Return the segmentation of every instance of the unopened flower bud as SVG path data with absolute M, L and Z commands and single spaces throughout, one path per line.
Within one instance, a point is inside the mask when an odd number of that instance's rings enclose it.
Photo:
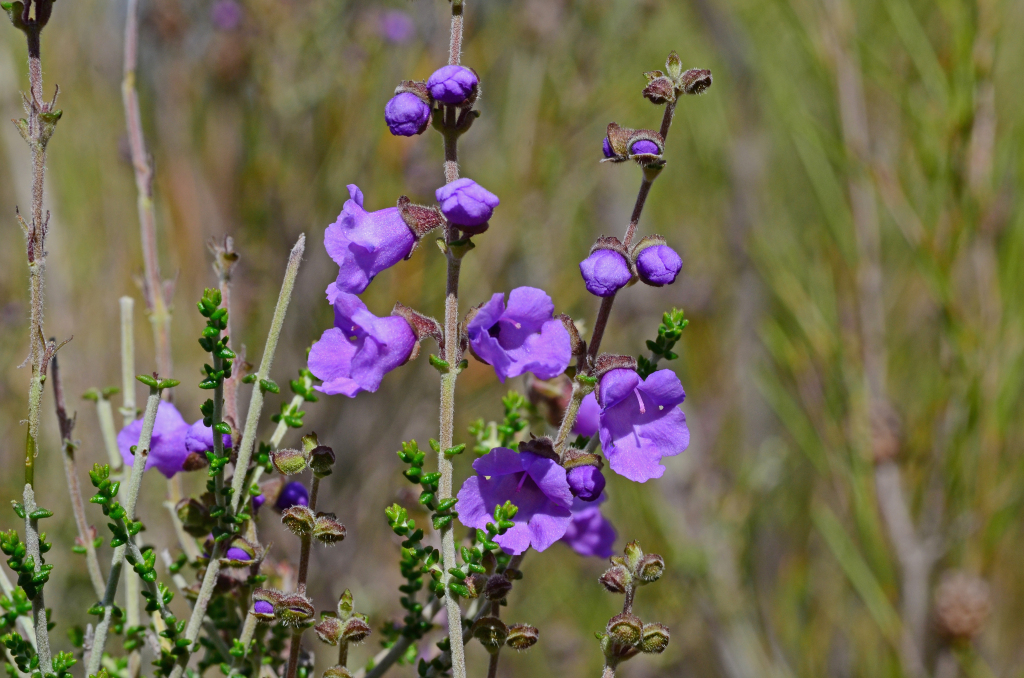
M 292 475 L 300 473 L 307 468 L 308 458 L 308 453 L 303 450 L 291 449 L 283 449 L 274 451 L 271 456 L 274 467 L 283 475 Z
M 353 596 L 350 590 L 346 589 L 340 598 L 337 607 L 337 615 L 339 619 L 346 620 L 352 616 L 354 607 Z
M 241 539 L 237 539 L 231 545 L 225 553 L 224 559 L 227 565 L 237 567 L 247 566 L 253 562 L 255 555 L 255 549 L 249 544 Z
M 638 542 L 634 540 L 630 542 L 624 547 L 625 565 L 632 573 L 635 573 L 637 566 L 644 555 L 642 550 Z
M 632 155 L 639 155 L 643 154 L 650 155 L 660 155 L 658 146 L 654 141 L 646 139 L 641 139 L 632 144 L 630 151 Z
M 513 585 L 503 574 L 494 574 L 488 578 L 484 590 L 484 595 L 490 600 L 499 600 L 504 599 L 511 589 Z
M 447 105 L 460 105 L 466 103 L 472 104 L 475 100 L 478 92 L 479 79 L 476 73 L 472 69 L 459 65 L 447 65 L 435 71 L 429 78 L 426 85 L 433 99 Z
M 644 626 L 642 631 L 641 650 L 646 653 L 661 654 L 667 647 L 670 640 L 670 636 L 669 629 L 660 623 L 649 623 Z
M 617 291 L 629 283 L 632 278 L 632 273 L 627 259 L 620 252 L 610 249 L 596 249 L 585 259 L 579 265 L 580 271 L 585 283 L 586 289 L 593 294 L 600 297 L 606 297 L 614 295 Z
M 509 627 L 506 645 L 518 651 L 523 651 L 528 649 L 537 643 L 539 639 L 539 630 L 536 628 L 527 624 L 516 624 Z
M 312 531 L 313 538 L 322 543 L 329 546 L 339 543 L 345 538 L 347 531 L 344 525 L 339 522 L 335 519 L 334 514 L 321 513 L 317 515 Z
M 385 107 L 385 121 L 392 135 L 409 137 L 421 134 L 428 126 L 431 116 L 431 107 L 428 102 L 423 100 L 414 93 L 405 91 L 397 93 L 387 103 Z
M 311 451 L 309 461 L 309 465 L 316 477 L 323 478 L 331 474 L 335 460 L 335 454 L 332 448 L 320 444 Z
M 935 616 L 940 633 L 949 638 L 964 640 L 969 640 L 980 633 L 991 612 L 991 601 L 989 588 L 985 581 L 965 572 L 954 572 L 945 574 L 935 593 Z
M 606 481 L 598 466 L 587 465 L 571 468 L 567 474 L 567 480 L 572 494 L 585 502 L 593 501 L 599 498 L 605 487 Z
M 276 615 L 281 622 L 287 625 L 299 626 L 311 619 L 315 611 L 313 606 L 307 598 L 298 594 L 282 596 L 275 606 Z
M 367 638 L 371 633 L 371 628 L 367 622 L 365 616 L 357 613 L 353 615 L 342 623 L 341 628 L 341 638 L 349 643 L 358 644 Z
M 338 665 L 329 668 L 324 671 L 323 678 L 352 678 L 353 674 L 345 667 Z
M 472 626 L 471 633 L 484 647 L 487 651 L 493 654 L 502 648 L 505 644 L 509 634 L 509 629 L 498 617 L 486 616 L 477 620 Z
M 683 71 L 682 62 L 677 52 L 673 51 L 668 56 L 666 62 L 666 72 L 669 77 L 674 79 L 679 78 Z
M 500 201 L 498 197 L 468 177 L 464 177 L 436 189 L 435 196 L 439 203 L 441 211 L 450 223 L 469 234 L 478 234 L 487 230 L 489 220 Z
M 333 646 L 337 644 L 341 636 L 342 622 L 335 617 L 327 617 L 323 618 L 313 629 L 321 641 Z
M 317 434 L 314 431 L 302 436 L 300 442 L 302 447 L 302 451 L 308 456 L 314 449 L 320 445 Z
M 649 554 L 642 557 L 634 570 L 634 575 L 641 581 L 645 583 L 650 583 L 658 580 L 663 574 L 665 567 L 664 559 L 659 554 Z
M 637 257 L 636 265 L 638 276 L 644 283 L 653 286 L 661 286 L 673 283 L 682 267 L 682 261 L 679 255 L 670 247 L 666 245 L 655 245 L 642 250 Z
M 316 522 L 316 518 L 311 510 L 308 507 L 296 505 L 289 508 L 282 513 L 282 522 L 287 529 L 297 536 L 302 536 L 309 535 L 312 531 Z
M 624 565 L 615 565 L 605 571 L 599 579 L 600 583 L 610 592 L 615 593 L 624 593 L 630 584 L 632 577 Z
M 606 631 L 615 641 L 625 645 L 636 646 L 640 643 L 642 637 L 643 625 L 642 621 L 634 614 L 624 612 L 612 617 L 607 624 Z
M 292 481 L 283 485 L 278 494 L 274 506 L 275 510 L 282 511 L 294 506 L 308 506 L 309 500 L 308 492 L 304 484 L 298 481 Z

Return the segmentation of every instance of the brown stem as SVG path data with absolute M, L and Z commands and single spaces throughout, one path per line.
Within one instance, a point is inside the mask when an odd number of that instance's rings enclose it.
M 297 579 L 297 591 L 299 595 L 305 595 L 307 584 L 311 545 L 311 536 L 307 534 L 301 537 L 300 558 Z M 301 638 L 304 628 L 298 626 L 293 633 L 290 651 L 286 678 L 295 678 L 301 645 Z M 320 479 L 314 475 L 311 481 L 308 507 L 315 515 Z
M 87 570 L 98 599 L 102 599 L 106 586 L 99 564 L 89 524 L 86 515 L 77 473 L 75 458 L 75 445 L 72 439 L 72 434 L 76 418 L 68 418 L 57 357 L 51 359 L 51 376 L 56 410 L 61 436 L 66 478 L 73 511 L 80 540 L 86 551 Z
M 337 665 L 343 667 L 347 667 L 348 653 L 348 643 L 344 640 L 340 640 L 339 645 L 338 660 Z
M 168 377 L 173 374 L 170 341 L 171 312 L 168 305 L 160 273 L 152 188 L 153 174 L 144 141 L 136 81 L 136 73 L 138 46 L 138 0 L 128 0 L 125 30 L 122 96 L 125 113 L 129 145 L 138 195 L 138 207 L 144 264 L 144 290 L 154 336 L 157 372 Z M 165 389 L 165 397 L 170 398 L 173 389 Z
M 489 663 L 488 674 L 487 673 L 488 678 L 496 678 L 497 674 L 497 669 L 499 661 L 500 655 L 500 650 L 491 654 Z

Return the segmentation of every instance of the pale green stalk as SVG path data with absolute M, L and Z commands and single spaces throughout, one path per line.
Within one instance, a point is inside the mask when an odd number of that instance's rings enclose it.
M 107 395 L 101 393 L 96 400 L 97 412 L 102 437 L 107 454 L 111 472 L 116 474 L 122 470 L 123 462 L 116 440 L 117 434 L 112 405 Z
M 134 305 L 134 299 L 128 296 L 124 296 L 119 299 L 120 306 L 122 393 L 122 407 L 120 411 L 123 418 L 122 425 L 127 426 L 135 420 L 136 414 L 136 382 L 135 377 L 133 317 Z
M 232 481 L 231 513 L 237 513 L 243 493 L 242 489 L 255 441 L 255 436 L 263 404 L 263 392 L 259 382 L 268 378 L 304 249 L 305 237 L 303 233 L 292 248 L 261 363 L 254 386 Z M 215 546 L 190 618 L 185 631 L 185 637 L 190 643 L 190 648 L 195 648 L 206 611 L 215 586 L 226 541 L 222 541 Z M 186 654 L 176 663 L 170 678 L 180 678 L 183 674 L 190 655 Z

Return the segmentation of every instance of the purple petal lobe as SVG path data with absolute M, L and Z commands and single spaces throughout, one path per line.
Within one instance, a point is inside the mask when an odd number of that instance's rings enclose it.
M 189 427 L 173 404 L 162 401 L 157 410 L 146 469 L 155 468 L 169 478 L 179 471 L 188 455 L 185 440 Z M 117 438 L 118 446 L 125 464 L 131 468 L 134 458 L 130 450 L 131 446 L 137 445 L 142 432 L 143 420 L 137 419 L 119 432 Z
M 599 419 L 601 408 L 598 404 L 594 393 L 590 393 L 583 398 L 572 432 L 587 437 L 591 437 L 597 433 L 599 424 Z
M 654 286 L 661 286 L 673 283 L 682 268 L 682 261 L 680 257 L 672 248 L 665 245 L 657 245 L 643 249 L 637 259 L 637 269 L 639 278 L 645 283 Z
M 479 83 L 475 73 L 469 68 L 459 65 L 447 65 L 434 72 L 427 81 L 427 87 L 433 99 L 447 105 L 456 105 L 461 104 L 469 98 Z

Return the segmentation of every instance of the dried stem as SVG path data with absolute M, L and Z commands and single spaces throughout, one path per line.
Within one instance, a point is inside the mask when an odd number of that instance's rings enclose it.
M 153 172 L 144 139 L 136 82 L 136 74 L 138 47 L 138 12 L 139 0 L 128 0 L 125 26 L 122 95 L 126 121 L 129 146 L 138 195 L 138 208 L 144 264 L 143 287 L 154 338 L 157 372 L 169 378 L 173 373 L 170 340 L 171 312 L 167 298 L 169 290 L 161 279 L 156 230 L 156 218 L 152 192 Z
M 87 519 L 79 482 L 75 457 L 76 445 L 72 438 L 76 418 L 69 418 L 66 409 L 61 377 L 56 356 L 51 360 L 52 370 L 51 376 L 56 410 L 62 442 L 62 447 L 67 484 L 80 542 L 85 549 L 87 568 L 97 598 L 102 598 L 105 586 L 94 543 L 94 538 Z

